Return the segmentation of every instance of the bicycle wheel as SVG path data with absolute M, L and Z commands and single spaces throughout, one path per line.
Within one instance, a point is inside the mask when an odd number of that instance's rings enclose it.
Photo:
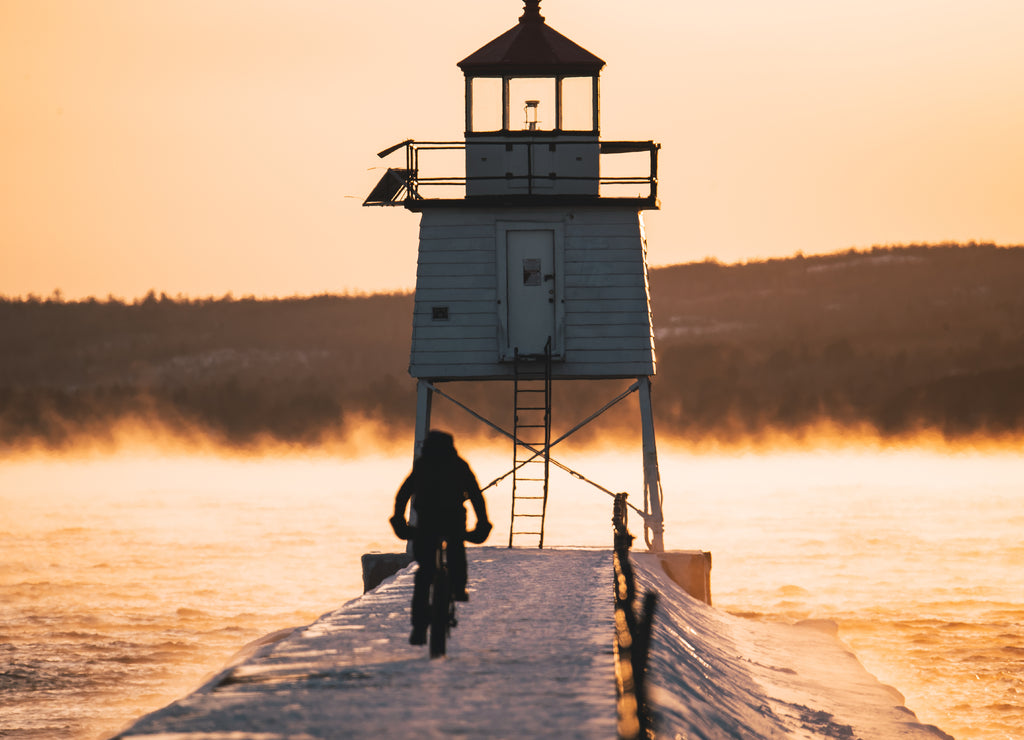
M 447 565 L 443 563 L 436 569 L 431 596 L 431 616 L 429 642 L 431 658 L 441 657 L 446 654 L 446 641 L 450 620 L 450 604 L 451 588 Z

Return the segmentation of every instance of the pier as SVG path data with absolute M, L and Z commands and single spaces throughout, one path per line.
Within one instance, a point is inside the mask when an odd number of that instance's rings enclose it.
M 470 602 L 458 606 L 459 625 L 452 630 L 447 658 L 431 661 L 426 647 L 408 645 L 412 568 L 407 568 L 368 593 L 223 671 L 197 692 L 143 720 L 118 737 L 123 740 L 146 738 L 185 738 L 236 737 L 270 739 L 361 737 L 432 737 L 613 738 L 616 731 L 616 690 L 613 665 L 612 555 L 610 551 L 470 549 Z
M 614 738 L 619 735 L 613 641 L 615 637 L 613 555 L 611 550 L 535 550 L 480 547 L 469 549 L 470 602 L 459 605 L 459 623 L 452 633 L 447 657 L 430 661 L 426 647 L 408 645 L 409 607 L 415 565 L 405 568 L 369 592 L 303 628 L 266 638 L 192 694 L 126 728 L 116 740 L 269 740 L 361 737 L 386 738 Z M 645 680 L 654 737 L 761 738 L 895 738 L 921 740 L 948 738 L 941 730 L 918 722 L 896 690 L 878 683 L 837 638 L 830 624 L 784 625 L 734 617 L 692 597 L 669 576 L 672 554 L 632 554 L 638 593 L 658 592 Z M 685 553 L 678 557 L 691 563 L 705 554 Z

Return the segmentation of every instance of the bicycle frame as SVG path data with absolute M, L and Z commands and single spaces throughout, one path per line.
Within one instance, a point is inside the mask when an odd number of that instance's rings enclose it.
M 447 562 L 447 540 L 440 539 L 435 552 L 435 571 L 431 587 L 430 604 L 430 629 L 429 642 L 431 658 L 441 657 L 446 654 L 446 641 L 451 628 L 457 625 L 450 575 Z

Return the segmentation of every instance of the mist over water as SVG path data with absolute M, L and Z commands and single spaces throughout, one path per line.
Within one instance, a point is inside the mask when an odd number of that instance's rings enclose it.
M 386 523 L 397 487 L 411 463 L 405 454 L 233 458 L 214 455 L 127 453 L 89 458 L 37 457 L 5 462 L 0 468 L 0 692 L 4 697 L 0 733 L 19 738 L 92 738 L 109 736 L 132 719 L 193 689 L 245 643 L 279 629 L 307 623 L 361 593 L 360 554 L 401 549 Z M 1021 585 L 1024 457 L 1012 452 L 945 454 L 912 449 L 889 452 L 832 451 L 699 455 L 663 448 L 660 464 L 665 494 L 667 548 L 711 550 L 713 603 L 725 610 L 770 620 L 832 619 L 868 670 L 906 695 L 910 709 L 960 739 L 1024 737 L 1022 660 L 1024 653 L 1024 589 Z M 607 495 L 554 469 L 545 545 L 609 546 L 611 505 Z M 558 451 L 559 459 L 611 490 L 631 491 L 638 500 L 642 475 L 639 453 Z M 508 471 L 511 451 L 475 448 L 459 445 L 483 484 Z M 489 544 L 508 542 L 508 482 L 486 491 L 496 529 Z

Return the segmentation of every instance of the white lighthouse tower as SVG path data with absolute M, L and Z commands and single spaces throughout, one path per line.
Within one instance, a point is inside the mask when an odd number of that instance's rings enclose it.
M 511 543 L 523 536 L 542 546 L 551 456 L 551 448 L 575 430 L 551 440 L 551 384 L 580 379 L 629 379 L 633 384 L 604 409 L 634 392 L 639 393 L 644 473 L 643 515 L 646 542 L 652 550 L 663 550 L 661 496 L 650 394 L 655 361 L 642 210 L 657 208 L 657 144 L 652 141 L 601 141 L 599 131 L 599 74 L 605 62 L 545 24 L 538 0 L 527 0 L 518 24 L 458 63 L 465 76 L 465 139 L 459 142 L 403 142 L 380 153 L 384 157 L 405 149 L 405 166 L 389 168 L 364 205 L 400 205 L 421 214 L 410 372 L 418 381 L 416 451 L 429 428 L 432 397 L 444 383 L 465 379 L 510 382 L 515 409 L 513 430 L 498 429 L 513 439 Z M 451 174 L 453 155 L 465 174 Z M 446 163 L 434 172 L 430 162 Z

